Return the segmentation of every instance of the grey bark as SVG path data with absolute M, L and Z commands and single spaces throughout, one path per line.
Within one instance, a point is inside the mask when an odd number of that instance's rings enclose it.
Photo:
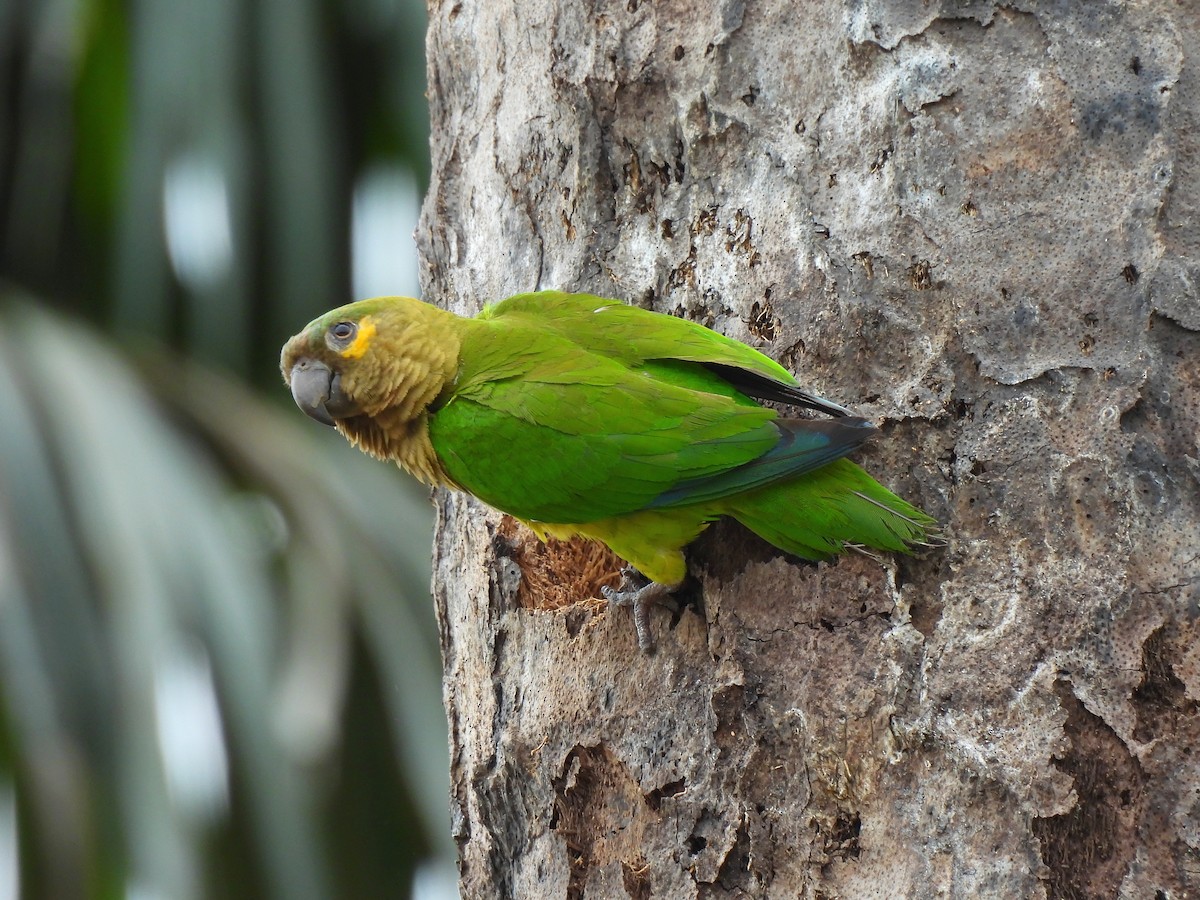
M 548 609 L 518 599 L 516 557 L 495 513 L 465 498 L 440 494 L 436 584 L 452 745 L 452 799 L 464 897 L 1184 897 L 1200 892 L 1200 702 L 1199 299 L 1200 12 L 1176 3 L 895 2 L 451 0 L 431 5 L 429 44 L 434 176 L 420 234 L 425 295 L 465 314 L 515 291 L 552 287 L 588 290 L 698 319 L 783 361 L 808 387 L 877 419 L 883 434 L 861 459 L 881 480 L 944 521 L 950 542 L 944 550 L 880 563 L 854 556 L 815 567 L 775 553 L 731 524 L 715 526 L 692 552 L 693 602 L 681 615 L 655 614 L 658 655 L 638 655 L 629 617 L 584 602 Z

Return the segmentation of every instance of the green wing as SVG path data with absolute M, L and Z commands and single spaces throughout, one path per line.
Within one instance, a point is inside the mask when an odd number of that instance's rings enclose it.
M 620 301 L 587 294 L 556 291 L 542 291 L 516 295 L 486 308 L 479 318 L 522 324 L 554 332 L 576 344 L 603 356 L 630 365 L 657 359 L 677 359 L 695 362 L 724 364 L 746 369 L 786 384 L 796 384 L 793 376 L 767 356 L 739 342 L 690 321 L 626 305 Z
M 497 508 L 525 519 L 562 523 L 589 522 L 641 509 L 680 483 L 710 477 L 758 458 L 780 441 L 775 413 L 737 396 L 718 378 L 697 367 L 686 373 L 671 365 L 648 365 L 636 370 L 582 349 L 557 336 L 505 322 L 492 327 L 468 329 L 462 350 L 464 363 L 454 395 L 430 417 L 430 440 L 452 478 L 464 488 Z
M 847 409 L 799 388 L 793 376 L 770 358 L 752 348 L 691 321 L 629 306 L 618 301 L 587 294 L 546 291 L 516 295 L 486 308 L 478 318 L 536 329 L 559 335 L 588 350 L 631 367 L 654 361 L 679 360 L 703 365 L 739 391 L 753 397 L 808 407 L 836 417 L 850 414 Z
M 758 352 L 691 323 L 588 296 L 550 292 L 516 296 L 463 323 L 461 363 L 454 389 L 429 419 L 430 440 L 451 477 L 461 486 L 495 507 L 527 520 L 578 525 L 640 510 L 709 502 L 815 469 L 849 452 L 874 431 L 864 420 L 842 418 L 834 421 L 784 420 L 746 396 L 731 369 L 784 390 L 793 390 L 792 377 Z

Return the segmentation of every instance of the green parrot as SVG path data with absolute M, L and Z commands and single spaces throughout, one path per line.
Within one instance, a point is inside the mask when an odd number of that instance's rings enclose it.
M 611 603 L 632 606 L 640 647 L 652 649 L 648 608 L 682 583 L 687 572 L 683 551 L 715 518 L 730 516 L 777 547 L 804 559 L 821 561 L 852 547 L 904 552 L 934 539 L 936 522 L 889 491 L 845 457 L 877 432 L 870 422 L 800 388 L 791 374 L 764 354 L 695 323 L 586 294 L 544 291 L 514 295 L 467 319 L 412 298 L 386 297 L 364 300 L 327 312 L 286 343 L 281 356 L 282 373 L 298 406 L 310 417 L 334 427 L 354 445 L 379 459 L 392 460 L 427 484 L 463 490 L 524 522 L 541 538 L 580 535 L 602 542 L 651 581 L 646 586 L 604 590 Z M 755 401 L 766 400 L 815 410 L 831 418 L 790 418 Z

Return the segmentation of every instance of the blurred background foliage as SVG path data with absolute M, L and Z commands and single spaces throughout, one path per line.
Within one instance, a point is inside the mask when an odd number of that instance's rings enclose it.
M 360 295 L 417 292 L 412 232 L 428 168 L 423 49 L 424 9 L 416 0 L 0 0 L 0 898 L 278 898 L 455 896 L 447 794 L 447 749 L 435 628 L 428 592 L 430 512 L 426 494 L 400 473 L 364 457 L 293 409 L 276 367 L 282 341 L 318 313 Z

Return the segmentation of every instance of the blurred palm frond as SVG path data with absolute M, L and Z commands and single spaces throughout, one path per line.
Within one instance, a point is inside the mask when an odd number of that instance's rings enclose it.
M 0 486 L 0 679 L 4 687 L 4 764 L 0 769 L 30 840 L 20 848 L 38 896 L 104 896 L 96 877 L 119 877 L 163 897 L 209 896 L 224 876 L 202 851 L 208 842 L 243 844 L 260 890 L 220 891 L 221 896 L 333 897 L 330 868 L 367 865 L 334 858 L 350 817 L 336 818 L 356 743 L 380 743 L 384 767 L 408 763 L 366 792 L 379 807 L 366 815 L 357 849 L 388 846 L 376 868 L 393 868 L 399 890 L 426 848 L 427 838 L 403 814 L 414 807 L 425 821 L 445 828 L 446 744 L 418 740 L 444 731 L 433 627 L 422 566 L 430 515 L 407 481 L 330 441 L 313 439 L 308 421 L 283 416 L 228 379 L 159 359 L 149 383 L 84 329 L 28 305 L 8 304 L 0 323 Z M 359 688 L 393 726 L 391 735 L 346 734 L 355 716 L 347 693 L 363 678 L 375 684 Z M 104 856 L 129 854 L 114 867 Z
M 449 856 L 446 741 L 435 630 L 428 593 L 431 514 L 425 494 L 391 468 L 369 461 L 289 407 L 276 370 L 278 346 L 310 317 L 348 299 L 361 243 L 360 205 L 389 220 L 382 278 L 394 293 L 414 292 L 411 242 L 393 191 L 359 203 L 378 184 L 426 182 L 428 124 L 423 95 L 423 6 L 414 0 L 129 3 L 121 0 L 0 4 L 0 865 L 0 900 L 12 897 L 282 897 L 403 896 L 420 866 Z
M 385 767 L 403 758 L 408 766 L 390 777 L 399 809 L 376 808 L 360 824 L 368 847 L 388 833 L 397 876 L 408 876 L 428 841 L 401 813 L 407 807 L 445 828 L 445 739 L 425 744 L 418 737 L 443 732 L 437 660 L 426 586 L 428 512 L 407 481 L 308 432 L 313 425 L 272 410 L 231 379 L 159 359 L 149 383 L 87 331 L 31 306 L 8 304 L 0 323 L 0 459 L 0 671 L 6 707 L 3 779 L 15 795 L 33 845 L 21 850 L 44 881 L 45 896 L 87 896 L 104 852 L 126 850 L 122 877 L 164 896 L 207 896 L 219 871 L 204 860 L 203 844 L 226 828 L 244 838 L 271 896 L 330 896 L 331 838 L 341 842 L 354 822 L 328 820 L 338 792 L 362 774 L 344 766 L 354 740 L 379 740 Z M 347 737 L 350 685 L 361 678 L 373 679 L 377 721 L 392 721 L 392 733 Z M 107 834 L 113 815 L 120 818 L 119 835 Z M 366 790 L 383 805 L 389 791 Z M 416 850 L 402 864 L 403 846 Z

